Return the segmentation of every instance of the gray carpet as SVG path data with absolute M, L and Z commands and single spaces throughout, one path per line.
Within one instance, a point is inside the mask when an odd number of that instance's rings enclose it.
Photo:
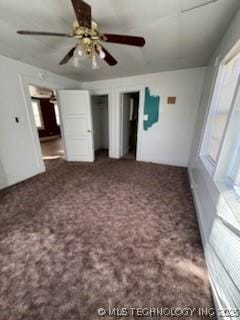
M 10 320 L 29 319 L 55 320 L 101 319 L 97 312 L 97 308 L 127 308 L 132 307 L 161 308 L 212 307 L 212 300 L 189 183 L 186 169 L 138 162 L 131 160 L 111 160 L 100 156 L 95 164 L 77 164 L 58 161 L 56 165 L 48 165 L 49 171 L 5 190 L 0 192 L 0 320 Z M 127 319 L 138 319 L 137 314 L 131 316 Z M 140 317 L 148 319 L 156 319 L 156 317 Z M 198 317 L 192 314 L 191 318 Z

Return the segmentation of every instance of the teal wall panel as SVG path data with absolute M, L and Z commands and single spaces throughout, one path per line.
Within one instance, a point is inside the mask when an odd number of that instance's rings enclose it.
M 159 96 L 154 96 L 150 94 L 150 91 L 148 87 L 146 87 L 145 90 L 144 112 L 144 115 L 148 115 L 148 120 L 144 120 L 144 129 L 145 131 L 153 125 L 153 124 L 158 122 L 159 118 L 159 114 L 160 98 Z

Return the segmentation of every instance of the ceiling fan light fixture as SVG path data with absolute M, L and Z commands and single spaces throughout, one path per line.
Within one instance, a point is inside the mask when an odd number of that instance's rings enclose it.
M 92 58 L 92 69 L 95 70 L 99 68 L 96 56 L 97 55 L 93 55 Z
M 106 55 L 104 51 L 103 52 L 102 47 L 99 52 L 99 56 L 103 61 L 105 59 Z
M 80 45 L 78 46 L 77 47 L 75 50 L 74 54 L 77 58 L 78 56 L 81 57 L 83 56 L 83 51 Z

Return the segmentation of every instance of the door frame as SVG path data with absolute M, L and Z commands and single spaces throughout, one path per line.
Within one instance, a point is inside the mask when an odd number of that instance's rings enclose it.
M 120 159 L 123 155 L 123 148 L 122 143 L 123 143 L 122 139 L 123 135 L 123 96 L 125 93 L 138 92 L 139 92 L 139 99 L 138 118 L 137 139 L 136 161 L 140 161 L 141 160 L 142 140 L 143 129 L 144 111 L 144 103 L 145 87 L 141 85 L 142 86 L 132 86 L 134 87 L 129 86 L 126 88 L 118 88 L 118 92 L 119 112 L 119 157 Z
M 28 123 L 31 130 L 31 138 L 34 149 L 34 153 L 37 167 L 40 173 L 46 171 L 46 167 L 43 158 L 40 141 L 37 128 L 36 127 L 32 108 L 32 104 L 31 97 L 29 91 L 29 85 L 33 85 L 45 88 L 56 90 L 64 89 L 63 88 L 54 84 L 46 79 L 40 79 L 31 76 L 19 75 L 19 79 L 22 92 L 23 96 L 26 114 L 27 119 L 26 120 Z M 61 120 L 62 118 L 61 111 L 59 107 L 59 114 Z M 62 136 L 62 129 L 60 124 L 60 131 Z M 64 154 L 65 152 L 65 145 L 64 147 Z
M 92 96 L 103 95 L 107 95 L 108 97 L 108 129 L 109 143 L 108 154 L 109 158 L 114 158 L 114 140 L 113 121 L 113 108 L 112 110 L 113 103 L 113 99 L 112 90 L 110 89 L 89 89 L 90 94 L 90 98 L 92 98 Z M 92 109 L 92 104 L 91 107 Z

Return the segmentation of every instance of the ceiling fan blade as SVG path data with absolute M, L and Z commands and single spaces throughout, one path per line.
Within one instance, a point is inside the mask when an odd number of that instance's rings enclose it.
M 116 59 L 102 46 L 101 45 L 102 50 L 105 54 L 105 56 L 104 60 L 111 66 L 116 65 L 118 63 Z M 99 55 L 100 53 L 96 50 Z
M 72 48 L 65 56 L 60 62 L 59 65 L 63 65 L 65 64 L 73 57 L 74 53 L 75 50 L 77 46 L 76 46 Z
M 104 38 L 106 39 L 102 39 L 108 42 L 120 44 L 135 46 L 143 47 L 145 44 L 145 40 L 143 37 L 129 36 L 128 35 L 112 34 L 104 33 Z
M 91 29 L 92 25 L 91 8 L 91 6 L 84 1 L 80 0 L 71 0 L 78 22 L 80 27 L 87 27 L 85 28 Z
M 16 32 L 19 34 L 24 35 L 28 35 L 45 36 L 49 36 L 66 37 L 72 37 L 72 35 L 70 34 L 58 33 L 48 32 L 34 31 L 20 30 Z

